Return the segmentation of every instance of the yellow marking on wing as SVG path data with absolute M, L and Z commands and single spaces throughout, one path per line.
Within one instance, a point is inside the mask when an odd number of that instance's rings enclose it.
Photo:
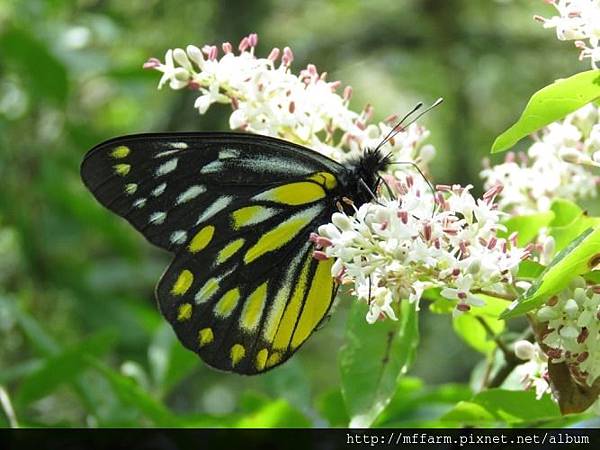
M 206 281 L 204 285 L 198 292 L 195 297 L 196 304 L 200 304 L 209 300 L 216 292 L 219 288 L 219 278 L 213 277 Z
M 244 262 L 248 264 L 266 253 L 276 250 L 280 248 L 295 237 L 315 216 L 308 214 L 293 216 L 269 231 L 263 234 L 254 246 L 249 249 L 244 256 Z
M 246 353 L 245 349 L 242 345 L 238 344 L 236 344 L 231 347 L 230 353 L 230 357 L 232 362 L 232 366 L 234 366 L 238 364 L 244 357 Z
M 252 292 L 246 301 L 240 318 L 240 324 L 242 328 L 248 331 L 252 331 L 256 329 L 260 320 L 267 297 L 267 282 L 264 282 Z
M 236 230 L 247 225 L 259 222 L 271 216 L 274 210 L 271 209 L 264 206 L 246 206 L 248 207 L 243 207 L 233 212 L 232 215 L 233 224 L 232 227 Z
M 123 164 L 117 164 L 113 166 L 115 173 L 121 176 L 125 176 L 130 172 L 131 166 L 128 164 L 121 163 Z
M 263 192 L 253 197 L 256 200 L 264 200 L 271 201 L 288 205 L 299 205 L 311 203 L 324 198 L 326 194 L 322 187 L 318 184 L 312 182 L 304 181 L 290 183 L 273 188 Z
M 326 189 L 331 190 L 337 186 L 337 180 L 334 175 L 328 172 L 318 172 L 313 175 L 307 178 L 307 179 L 315 181 L 325 186 Z
M 275 353 L 270 354 L 266 362 L 266 367 L 268 368 L 273 366 L 277 364 L 281 359 L 281 353 L 277 352 L 273 352 Z
M 177 320 L 180 321 L 190 320 L 192 313 L 192 305 L 189 303 L 183 303 L 178 307 L 178 311 Z
M 216 260 L 216 264 L 221 264 L 225 262 L 230 258 L 243 246 L 245 241 L 242 237 L 231 242 L 222 249 L 218 254 Z
M 130 151 L 130 149 L 126 146 L 122 145 L 113 149 L 112 153 L 111 151 L 111 156 L 116 159 L 119 159 L 124 158 L 129 155 Z
M 131 195 L 137 191 L 138 185 L 134 183 L 130 183 L 125 185 L 125 192 L 129 195 Z
M 264 370 L 268 355 L 268 349 L 264 348 L 257 353 L 256 358 L 256 368 L 259 372 L 260 371 Z
M 312 256 L 309 254 L 306 258 L 306 260 L 296 283 L 295 289 L 282 317 L 276 334 L 272 344 L 274 349 L 286 349 L 290 342 L 294 328 L 299 316 L 302 303 L 307 286 L 308 273 L 312 262 Z
M 305 341 L 322 319 L 328 309 L 331 302 L 330 296 L 333 288 L 333 279 L 331 275 L 331 267 L 333 263 L 332 259 L 319 262 L 303 307 L 302 312 L 294 333 L 291 343 L 291 348 L 295 349 Z
M 224 294 L 215 306 L 215 314 L 224 318 L 228 317 L 233 311 L 237 305 L 240 298 L 240 292 L 238 288 L 233 288 Z
M 194 277 L 192 273 L 188 270 L 184 269 L 179 275 L 171 290 L 171 294 L 176 295 L 182 295 L 186 293 L 192 284 Z
M 208 246 L 212 239 L 215 231 L 215 226 L 209 225 L 202 228 L 192 239 L 188 247 L 189 251 L 192 253 L 196 253 L 202 250 Z
M 211 328 L 204 328 L 199 331 L 198 336 L 199 347 L 202 347 L 209 344 L 213 342 L 214 338 L 213 332 Z

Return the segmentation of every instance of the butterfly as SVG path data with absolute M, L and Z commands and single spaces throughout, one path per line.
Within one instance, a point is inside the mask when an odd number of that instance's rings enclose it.
M 321 225 L 329 222 L 344 200 L 350 199 L 356 207 L 372 199 L 380 181 L 379 173 L 387 167 L 389 160 L 379 149 L 364 151 L 360 156 L 340 164 L 312 150 L 277 138 L 232 132 L 216 133 L 190 133 L 142 134 L 119 137 L 101 143 L 88 152 L 81 165 L 82 181 L 101 204 L 127 220 L 152 244 L 174 253 L 175 257 L 158 282 L 156 293 L 159 308 L 184 346 L 195 352 L 209 365 L 218 369 L 249 375 L 262 373 L 283 363 L 296 352 L 325 318 L 335 298 L 337 285 L 331 274 L 332 261 L 313 259 L 313 244 L 308 237 Z

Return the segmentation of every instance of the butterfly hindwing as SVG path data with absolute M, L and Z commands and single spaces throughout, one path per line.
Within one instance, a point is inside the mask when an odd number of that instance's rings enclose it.
M 330 273 L 330 262 L 313 260 L 308 235 L 319 225 L 328 221 L 342 187 L 339 180 L 344 168 L 323 156 L 302 147 L 267 137 L 229 133 L 194 133 L 132 136 L 106 142 L 89 152 L 82 165 L 82 179 L 102 204 L 125 218 L 151 242 L 176 254 L 175 258 L 157 286 L 157 297 L 161 310 L 185 346 L 196 352 L 212 367 L 248 374 L 261 373 L 287 360 L 309 336 L 328 311 L 335 295 L 335 286 Z

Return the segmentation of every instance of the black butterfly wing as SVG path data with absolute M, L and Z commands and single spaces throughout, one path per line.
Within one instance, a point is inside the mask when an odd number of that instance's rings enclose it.
M 277 139 L 233 133 L 193 133 L 127 136 L 103 143 L 91 150 L 83 161 L 81 170 L 83 181 L 101 203 L 126 219 L 151 242 L 176 253 L 175 259 L 157 286 L 157 298 L 162 312 L 172 325 L 185 346 L 197 352 L 209 364 L 220 369 L 250 374 L 262 372 L 283 362 L 305 341 L 327 312 L 336 291 L 330 273 L 330 261 L 314 261 L 308 236 L 317 226 L 329 220 L 336 199 L 343 190 L 340 182 L 344 167 L 310 150 Z

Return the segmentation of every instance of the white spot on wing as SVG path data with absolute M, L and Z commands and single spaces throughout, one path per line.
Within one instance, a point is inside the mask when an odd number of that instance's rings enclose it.
M 176 203 L 179 204 L 184 203 L 188 201 L 193 199 L 207 190 L 205 186 L 199 185 L 193 185 L 186 190 L 177 197 Z
M 171 147 L 177 149 L 186 149 L 188 148 L 188 144 L 184 142 L 172 142 L 168 144 Z
M 218 155 L 219 160 L 230 159 L 239 157 L 241 152 L 239 150 L 235 149 L 224 149 L 219 152 L 219 157 Z
M 224 164 L 220 161 L 215 161 L 208 164 L 202 168 L 200 172 L 201 174 L 205 174 L 214 173 L 222 170 L 224 166 Z
M 212 217 L 219 212 L 225 208 L 230 204 L 234 197 L 228 196 L 220 197 L 204 210 L 204 211 L 199 217 L 195 225 L 197 225 L 203 222 Z
M 174 232 L 173 232 L 170 237 L 170 242 L 174 244 L 182 244 L 186 241 L 187 237 L 187 232 L 182 230 L 178 230 Z
M 139 198 L 133 202 L 133 207 L 137 208 L 141 208 L 144 207 L 147 199 L 145 198 Z
M 164 221 L 166 217 L 166 212 L 160 211 L 151 214 L 149 219 L 149 223 L 156 224 L 162 224 Z
M 167 183 L 165 182 L 159 185 L 153 190 L 151 194 L 156 197 L 160 196 L 165 190 L 167 185 Z
M 176 158 L 172 158 L 159 166 L 156 171 L 156 176 L 159 176 L 167 174 L 173 171 L 177 167 L 178 159 Z
M 180 150 L 168 150 L 159 153 L 155 155 L 155 158 L 159 158 L 170 155 L 176 154 L 180 152 Z

